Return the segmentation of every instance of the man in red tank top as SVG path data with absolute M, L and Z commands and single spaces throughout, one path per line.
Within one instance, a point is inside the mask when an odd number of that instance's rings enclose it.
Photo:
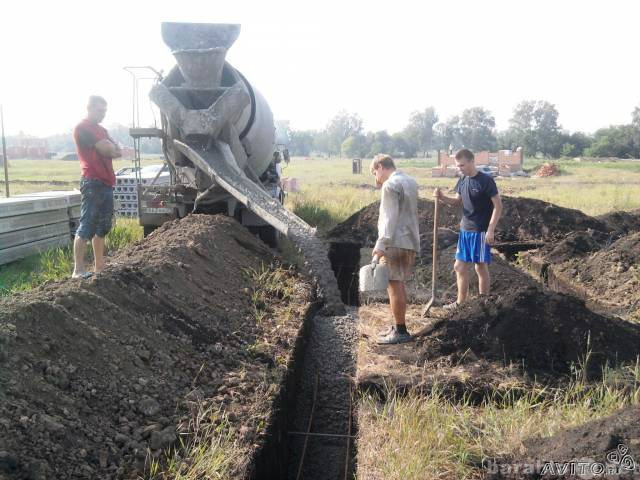
M 104 267 L 104 248 L 105 238 L 111 228 L 114 210 L 113 201 L 113 188 L 115 184 L 115 175 L 112 164 L 112 159 L 121 157 L 120 147 L 110 138 L 106 129 L 99 125 L 106 115 L 107 104 L 103 97 L 93 96 L 89 100 L 86 119 L 82 120 L 74 129 L 74 137 L 81 168 L 81 177 L 80 188 L 82 196 L 80 224 L 77 230 L 74 245 L 74 278 L 86 278 L 92 274 L 85 270 L 85 255 L 88 241 L 92 241 L 95 264 L 95 272 L 99 273 Z

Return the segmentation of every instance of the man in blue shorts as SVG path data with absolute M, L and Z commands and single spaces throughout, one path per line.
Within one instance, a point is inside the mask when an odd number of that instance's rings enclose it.
M 443 194 L 440 189 L 436 188 L 433 195 L 439 201 L 449 205 L 462 206 L 463 214 L 455 259 L 454 269 L 456 273 L 458 293 L 456 301 L 443 307 L 448 310 L 453 310 L 466 300 L 468 295 L 470 267 L 473 263 L 479 282 L 479 295 L 487 295 L 490 291 L 490 276 L 488 266 L 491 262 L 491 247 L 495 239 L 495 230 L 502 212 L 502 202 L 495 182 L 492 177 L 476 170 L 474 155 L 470 150 L 462 149 L 455 156 L 457 166 L 462 175 L 455 187 L 456 197 L 450 197 Z

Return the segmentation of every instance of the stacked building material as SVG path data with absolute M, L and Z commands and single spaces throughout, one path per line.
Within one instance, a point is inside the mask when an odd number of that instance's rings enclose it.
M 561 174 L 556 164 L 547 162 L 541 165 L 534 176 L 540 177 L 544 177 L 555 176 Z
M 132 169 L 127 169 L 116 174 L 116 185 L 114 189 L 115 210 L 117 215 L 132 217 L 138 217 L 138 194 L 136 174 Z M 158 172 L 163 168 L 163 165 L 151 165 L 141 169 L 140 175 L 142 186 L 151 184 L 155 180 L 154 185 L 165 185 L 170 183 L 170 172 L 165 168 L 158 176 Z
M 9 198 L 0 198 L 0 265 L 8 263 L 37 253 L 45 249 L 69 244 L 77 226 L 80 214 L 80 204 L 81 196 L 79 191 L 52 191 L 22 195 Z

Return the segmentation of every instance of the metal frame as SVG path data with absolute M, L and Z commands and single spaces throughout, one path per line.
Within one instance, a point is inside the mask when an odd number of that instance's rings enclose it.
M 340 438 L 347 438 L 344 472 L 344 480 L 347 480 L 349 475 L 350 460 L 351 440 L 357 437 L 352 434 L 353 414 L 353 398 L 354 390 L 352 380 L 347 377 L 349 393 L 349 412 L 347 430 L 347 434 L 321 433 L 311 432 L 317 400 L 317 396 L 319 385 L 319 373 L 317 369 L 315 375 L 315 379 L 313 388 L 311 409 L 308 421 L 306 432 L 292 431 L 286 432 L 290 435 L 304 436 L 304 442 L 296 476 L 296 480 L 301 480 L 308 443 L 309 437 Z
M 140 129 L 140 106 L 139 83 L 143 80 L 154 80 L 156 83 L 162 80 L 162 73 L 150 66 L 126 66 L 122 68 L 132 76 L 132 120 L 131 129 Z M 140 139 L 147 135 L 132 136 L 134 145 L 134 165 L 136 181 L 137 185 L 141 185 L 141 166 Z M 152 113 L 154 120 L 154 125 L 156 131 L 157 129 L 157 120 L 152 108 Z M 149 71 L 153 73 L 153 76 L 145 76 Z M 149 135 L 149 138 L 158 136 L 154 133 Z M 140 71 L 146 72 L 141 74 Z

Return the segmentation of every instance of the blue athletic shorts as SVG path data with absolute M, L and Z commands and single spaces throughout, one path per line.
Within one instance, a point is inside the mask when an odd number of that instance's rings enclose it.
M 79 225 L 75 235 L 86 240 L 90 240 L 96 235 L 100 237 L 105 237 L 111 229 L 112 225 L 112 219 L 114 212 L 113 188 L 105 184 L 98 180 L 82 178 L 80 183 L 81 199 L 81 213 Z
M 491 246 L 485 243 L 486 232 L 478 232 L 461 230 L 459 236 L 455 258 L 460 261 L 472 263 L 482 263 L 491 264 Z

